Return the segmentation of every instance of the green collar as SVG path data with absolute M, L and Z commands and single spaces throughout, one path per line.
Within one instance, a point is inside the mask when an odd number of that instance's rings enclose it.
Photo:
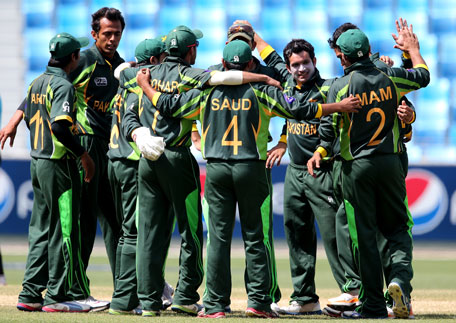
M 191 65 L 183 59 L 179 57 L 173 56 L 167 56 L 164 60 L 164 62 L 168 62 L 177 63 L 190 67 Z
M 97 47 L 95 43 L 94 43 L 92 47 L 87 50 L 90 51 L 91 51 L 96 58 L 98 64 L 103 65 L 108 64 L 112 66 L 113 65 L 117 66 L 118 65 L 119 65 L 122 60 L 118 52 L 116 51 L 112 59 L 108 59 L 103 56 Z M 118 62 L 119 62 L 119 64 L 115 64 Z
M 357 70 L 370 69 L 374 67 L 376 67 L 375 66 L 369 57 L 366 58 L 353 64 L 347 68 L 345 68 L 344 73 L 346 75 L 350 74 L 353 71 Z
M 63 78 L 69 81 L 69 80 L 68 76 L 64 70 L 58 67 L 54 67 L 48 66 L 46 68 L 45 74 L 48 74 L 58 76 Z

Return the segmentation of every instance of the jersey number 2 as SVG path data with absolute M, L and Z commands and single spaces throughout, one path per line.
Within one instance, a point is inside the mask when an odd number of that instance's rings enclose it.
M 236 115 L 235 115 L 229 125 L 224 134 L 222 138 L 222 146 L 233 146 L 233 154 L 236 155 L 238 154 L 238 147 L 242 145 L 242 141 L 238 140 L 239 139 L 238 134 L 239 136 L 238 129 L 238 124 L 237 120 L 238 116 Z M 232 129 L 233 129 L 233 140 L 226 140 Z

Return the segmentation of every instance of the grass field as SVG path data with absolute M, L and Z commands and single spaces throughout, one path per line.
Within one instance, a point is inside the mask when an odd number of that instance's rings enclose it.
M 423 320 L 427 322 L 456 321 L 456 244 L 416 243 L 414 250 L 414 266 L 415 276 L 412 282 L 414 289 L 412 296 L 413 306 L 417 320 Z M 149 320 L 156 322 L 179 322 L 194 321 L 200 319 L 183 316 L 179 316 L 170 311 L 162 312 L 161 318 L 148 318 L 124 316 L 110 316 L 107 312 L 83 314 L 43 313 L 26 313 L 18 311 L 15 307 L 20 290 L 24 271 L 27 250 L 26 237 L 18 237 L 0 236 L 0 244 L 8 286 L 0 286 L 0 322 L 131 322 Z M 232 305 L 233 313 L 227 317 L 229 321 L 238 322 L 244 322 L 253 320 L 245 318 L 244 313 L 246 306 L 246 296 L 243 279 L 244 263 L 242 244 L 238 241 L 233 244 L 232 275 L 233 282 Z M 100 299 L 110 299 L 112 294 L 112 282 L 106 256 L 101 241 L 97 241 L 91 261 L 88 274 L 91 281 L 91 288 L 93 296 Z M 323 250 L 319 246 L 318 253 L 316 280 L 317 291 L 323 308 L 328 298 L 336 296 L 339 292 L 332 276 Z M 285 306 L 291 293 L 291 280 L 289 272 L 287 244 L 282 241 L 276 241 L 276 247 L 278 278 L 283 297 L 278 305 Z M 177 280 L 178 270 L 178 242 L 173 240 L 166 269 L 166 279 L 174 286 Z M 296 318 L 308 321 L 315 321 L 334 320 L 334 318 L 322 316 L 309 316 L 303 317 L 281 316 L 280 321 L 296 322 Z M 200 296 L 204 292 L 201 287 Z

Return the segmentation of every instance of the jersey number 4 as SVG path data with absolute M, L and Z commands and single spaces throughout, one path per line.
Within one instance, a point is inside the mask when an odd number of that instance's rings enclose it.
M 238 124 L 238 120 L 237 122 L 238 117 L 239 116 L 235 115 L 230 123 L 223 136 L 221 142 L 223 147 L 224 146 L 233 146 L 233 153 L 234 155 L 238 155 L 238 147 L 242 145 L 242 141 L 238 140 L 239 139 Z M 232 132 L 233 132 L 233 137 L 232 135 L 233 140 L 227 140 L 228 135 Z

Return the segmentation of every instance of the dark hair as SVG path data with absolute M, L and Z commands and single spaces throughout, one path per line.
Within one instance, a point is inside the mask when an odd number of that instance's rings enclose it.
M 78 49 L 68 55 L 65 56 L 57 59 L 51 57 L 48 62 L 48 66 L 52 67 L 56 67 L 63 68 L 69 64 L 71 62 L 72 56 L 74 53 L 77 57 L 79 54 L 80 49 Z
M 329 45 L 332 49 L 339 48 L 336 43 L 341 34 L 348 30 L 353 29 L 359 29 L 358 26 L 355 25 L 349 22 L 347 22 L 341 25 L 333 32 L 332 37 L 327 40 L 329 44 Z
M 352 64 L 353 64 L 360 61 L 367 59 L 369 59 L 369 53 L 366 54 L 360 57 L 350 57 L 346 56 L 346 59 Z
M 121 12 L 118 9 L 114 8 L 103 7 L 92 14 L 92 22 L 91 24 L 92 30 L 98 33 L 100 29 L 100 21 L 102 18 L 106 18 L 111 21 L 119 21 L 121 22 L 122 30 L 123 31 L 125 27 L 125 21 L 123 17 Z
M 290 60 L 289 59 L 293 53 L 297 54 L 303 51 L 306 51 L 309 55 L 312 61 L 315 57 L 315 54 L 314 47 L 307 41 L 303 39 L 292 39 L 285 47 L 283 51 L 283 55 L 287 66 L 291 65 L 290 64 Z
M 237 70 L 244 71 L 247 66 L 249 62 L 241 63 L 233 63 L 225 61 L 227 71 L 228 70 Z

